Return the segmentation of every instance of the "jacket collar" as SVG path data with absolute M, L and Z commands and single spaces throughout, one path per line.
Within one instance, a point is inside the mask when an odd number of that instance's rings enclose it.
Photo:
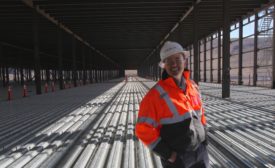
M 179 88 L 179 85 L 178 87 L 173 78 L 174 77 L 169 77 L 163 80 L 160 80 L 166 85 L 168 85 L 175 88 Z M 189 80 L 190 73 L 189 70 L 184 70 L 183 74 L 181 75 L 185 78 L 184 82 L 185 81 L 186 84 L 186 80 Z
M 190 71 L 188 70 L 184 70 L 183 75 L 186 80 L 189 80 L 190 78 Z

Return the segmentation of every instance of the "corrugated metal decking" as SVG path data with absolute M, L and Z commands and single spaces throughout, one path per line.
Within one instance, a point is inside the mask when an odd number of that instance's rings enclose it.
M 97 86 L 92 85 L 81 88 L 76 88 L 69 91 L 46 95 L 27 100 L 16 100 L 17 105 L 29 103 L 30 107 L 23 107 L 19 110 L 10 109 L 10 113 L 0 110 L 4 117 L 1 122 L 1 138 L 0 163 L 1 167 L 117 167 L 162 167 L 158 156 L 152 154 L 141 142 L 137 141 L 134 135 L 134 127 L 140 101 L 147 91 L 147 86 L 151 87 L 156 83 L 140 78 L 130 78 L 128 83 L 106 83 Z M 208 136 L 210 142 L 209 147 L 211 167 L 275 167 L 275 159 L 274 103 L 275 98 L 273 90 L 254 88 L 245 89 L 238 86 L 233 87 L 232 98 L 224 100 L 220 98 L 221 85 L 201 83 L 202 90 L 209 130 Z M 46 107 L 49 103 L 53 103 L 53 95 L 58 103 L 47 109 L 43 109 L 42 105 Z M 68 95 L 78 93 L 80 100 L 76 100 Z M 106 90 L 103 94 L 97 93 L 99 88 Z M 88 96 L 91 91 L 95 92 L 93 96 Z M 39 106 L 35 104 L 43 101 Z M 264 102 L 259 107 L 260 101 Z M 19 113 L 25 114 L 16 116 Z

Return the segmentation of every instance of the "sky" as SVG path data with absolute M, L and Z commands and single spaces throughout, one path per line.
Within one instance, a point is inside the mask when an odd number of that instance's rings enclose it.
M 255 23 L 253 22 L 243 27 L 243 37 L 254 34 L 254 25 Z M 238 38 L 239 35 L 238 30 L 239 32 L 238 28 L 236 31 L 231 32 L 231 38 Z M 261 27 L 262 23 L 264 20 L 264 18 L 260 18 L 258 21 L 258 30 L 261 31 Z M 258 13 L 259 18 L 260 17 L 266 14 L 264 13 L 266 12 L 262 11 Z M 255 15 L 252 15 L 248 18 L 250 18 L 250 20 L 255 20 Z M 248 22 L 248 19 L 244 19 L 243 21 L 243 25 L 244 24 Z M 269 28 L 271 28 L 273 24 L 273 21 L 272 21 Z M 270 7 L 270 10 L 273 10 L 273 7 Z

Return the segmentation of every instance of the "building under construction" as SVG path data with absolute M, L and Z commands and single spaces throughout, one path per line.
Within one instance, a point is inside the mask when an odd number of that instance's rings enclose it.
M 214 168 L 232 167 L 236 168 L 253 167 L 275 167 L 275 61 L 274 10 L 275 0 L 199 0 L 169 1 L 161 0 L 133 1 L 119 0 L 115 1 L 107 0 L 61 0 L 57 1 L 41 0 L 0 0 L 0 168 L 27 167 L 90 167 L 94 168 L 105 167 L 153 168 L 162 166 L 159 156 L 151 152 L 135 135 L 135 126 L 140 103 L 143 97 L 161 78 L 162 70 L 159 66 L 161 46 L 168 40 L 180 43 L 188 52 L 187 66 L 191 73 L 191 77 L 200 87 L 206 115 L 208 131 L 210 166 Z M 136 70 L 136 74 L 124 74 L 128 70 Z

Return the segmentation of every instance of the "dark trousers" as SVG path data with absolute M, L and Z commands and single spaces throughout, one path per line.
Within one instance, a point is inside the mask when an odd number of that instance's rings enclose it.
M 182 154 L 178 154 L 176 162 L 173 164 L 168 161 L 161 159 L 162 164 L 163 168 L 209 168 L 209 158 L 207 149 L 206 145 L 202 144 L 201 144 L 196 151 L 191 151 L 185 152 Z

